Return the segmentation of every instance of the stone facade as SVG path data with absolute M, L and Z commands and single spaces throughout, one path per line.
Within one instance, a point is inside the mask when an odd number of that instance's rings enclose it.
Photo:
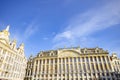
M 9 30 L 9 26 L 6 27 L 8 28 L 4 29 L 6 30 L 0 31 L 0 80 L 23 80 L 25 76 L 25 72 L 27 60 L 24 54 L 24 46 L 23 42 L 17 49 L 16 46 L 16 40 L 14 40 L 11 42 L 10 43 L 9 34 L 10 36 Z
M 114 52 L 111 57 L 112 63 L 114 69 L 114 73 L 118 79 L 119 80 L 120 80 L 120 60 Z
M 109 53 L 101 48 L 95 47 L 97 48 L 81 48 L 77 47 L 75 48 L 66 48 L 55 50 L 46 51 L 42 51 L 35 57 L 30 57 L 27 63 L 26 75 L 24 80 L 120 80 L 120 74 L 119 76 L 120 68 L 120 59 L 118 59 L 116 55 L 109 56 Z

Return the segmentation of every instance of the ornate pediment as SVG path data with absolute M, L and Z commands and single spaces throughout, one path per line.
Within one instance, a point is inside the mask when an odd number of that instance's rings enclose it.
M 76 57 L 80 56 L 80 52 L 78 52 L 74 50 L 62 50 L 64 51 L 60 51 L 58 57 Z

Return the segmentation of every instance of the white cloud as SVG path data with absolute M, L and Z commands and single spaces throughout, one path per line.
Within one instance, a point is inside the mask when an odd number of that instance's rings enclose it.
M 69 41 L 76 42 L 76 40 L 77 40 L 83 37 L 88 36 L 88 35 L 96 32 L 100 30 L 107 29 L 105 28 L 111 27 L 117 24 L 120 24 L 120 1 L 118 0 L 117 0 L 110 2 L 110 1 L 104 5 L 101 5 L 101 7 L 92 9 L 88 11 L 81 14 L 79 14 L 75 16 L 68 22 L 68 26 L 66 26 L 63 32 L 56 34 L 56 35 L 53 40 L 54 43 L 55 41 L 55 45 L 62 43 L 65 43 L 65 40 L 68 44 Z
M 35 24 L 37 23 L 31 22 L 33 23 L 29 24 L 24 33 L 24 38 L 27 39 L 28 38 L 36 32 L 37 32 L 38 28 L 39 27 Z
M 23 28 L 23 30 L 20 30 L 24 32 L 19 32 L 17 31 L 21 31 L 16 28 L 13 33 L 15 34 L 11 34 L 11 42 L 13 39 L 17 40 L 17 43 L 20 44 L 23 42 L 26 43 L 24 42 L 28 40 L 28 38 L 29 38 L 34 34 L 37 32 L 38 28 L 38 26 L 35 21 L 32 21 L 29 25 L 28 23 L 28 27 L 26 23 L 26 28 Z M 12 27 L 12 26 L 11 25 L 11 27 Z

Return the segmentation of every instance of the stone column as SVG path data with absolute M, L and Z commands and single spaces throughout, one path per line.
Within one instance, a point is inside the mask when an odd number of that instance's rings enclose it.
M 61 79 L 63 79 L 63 58 L 61 58 Z
M 92 75 L 92 71 L 91 62 L 90 56 L 88 57 L 89 63 L 88 63 L 90 70 L 89 69 L 90 73 L 90 78 L 92 78 L 91 73 Z
M 81 65 L 81 69 L 82 77 L 80 78 L 84 78 L 83 71 L 84 73 L 83 66 L 83 62 L 84 64 L 83 59 L 83 57 L 79 57 L 82 59 L 80 61 Z
M 69 72 L 68 70 L 69 74 L 69 80 L 70 80 L 71 73 L 70 70 L 71 72 L 70 68 L 71 70 L 70 65 L 70 58 L 68 56 L 68 68 Z
M 43 79 L 42 74 L 43 76 L 43 59 L 41 59 L 41 68 L 40 72 L 41 70 L 40 75 L 41 73 L 40 78 L 41 79 Z
M 51 61 L 51 59 L 50 57 L 48 64 L 48 80 L 50 79 L 50 71 L 51 63 L 50 65 Z
M 95 73 L 97 72 L 96 68 L 96 64 L 95 57 L 97 56 L 92 56 L 93 60 L 94 69 Z M 95 79 L 96 77 L 96 73 L 94 77 Z
M 57 58 L 57 64 L 56 62 L 57 66 L 57 80 L 59 80 L 59 73 L 60 75 L 59 68 L 59 58 Z
M 99 75 L 96 75 L 99 77 L 101 71 L 100 64 L 101 60 L 100 62 L 98 58 L 100 58 L 98 56 L 96 57 L 98 68 L 99 73 L 98 71 Z
M 76 57 L 76 62 L 77 70 L 76 68 L 77 72 L 77 76 L 78 80 L 80 80 L 79 71 L 80 71 L 79 68 L 78 61 L 78 57 Z
M 73 56 L 72 58 L 72 66 L 73 70 L 72 68 L 73 74 L 72 78 L 73 76 L 73 80 L 75 80 L 75 65 L 74 67 L 75 62 Z
M 33 72 L 32 79 L 36 79 L 34 77 L 35 74 L 36 76 L 35 72 L 36 64 L 36 60 L 34 60 L 33 68 Z
M 54 76 L 53 74 L 53 80 L 55 79 L 55 73 L 56 75 L 55 70 L 55 57 L 53 60 L 53 72 Z

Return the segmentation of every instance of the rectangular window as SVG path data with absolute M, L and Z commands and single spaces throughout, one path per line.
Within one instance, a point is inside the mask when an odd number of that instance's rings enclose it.
M 69 68 L 68 63 L 66 69 L 67 67 L 66 71 L 67 69 L 67 72 L 69 72 Z
M 99 55 L 98 58 L 99 62 L 101 62 L 101 59 Z
M 66 61 L 64 60 L 66 59 L 62 58 L 63 59 L 63 63 Z
M 68 58 L 66 58 L 66 62 L 68 62 Z
M 45 64 L 45 59 L 43 59 L 43 64 Z
M 61 58 L 59 58 L 59 63 L 61 63 Z
M 85 62 L 84 57 L 82 57 L 82 61 Z
M 105 60 L 104 56 L 102 56 L 103 62 L 105 62 Z
M 48 71 L 46 71 L 48 74 L 49 66 L 49 65 L 46 65 L 46 70 Z
M 103 72 L 102 75 L 103 76 L 105 76 Z
M 111 71 L 112 69 L 111 64 L 109 62 L 108 65 L 110 69 Z
M 80 63 L 79 66 L 79 71 L 82 72 L 81 65 Z
M 63 72 L 65 72 L 65 64 L 63 64 Z
M 61 65 L 59 63 L 59 71 L 61 74 Z
M 40 63 L 41 65 L 41 61 L 40 59 Z
M 88 62 L 86 65 L 88 68 L 88 70 L 90 70 L 90 66 Z
M 109 76 L 109 73 L 107 73 L 107 76 Z
M 95 55 L 94 60 L 96 63 L 97 61 L 96 56 Z
M 89 60 L 87 56 L 86 58 L 86 62 L 89 62 Z
M 95 71 L 93 62 L 91 65 L 92 67 L 92 71 Z
M 91 57 L 90 56 L 90 61 L 93 62 L 93 58 Z
M 107 62 L 109 62 L 109 58 L 110 57 L 106 56 Z
M 98 64 L 96 62 L 96 70 L 99 71 Z
M 80 57 L 78 57 L 78 62 L 80 62 Z
M 55 73 L 57 73 L 57 65 L 55 65 Z
M 51 63 L 53 63 L 53 59 L 51 59 Z
M 99 65 L 100 65 L 100 68 L 103 72 L 103 67 L 101 62 Z
M 104 64 L 106 72 L 107 70 L 107 66 L 105 62 Z
M 55 58 L 55 63 L 57 63 L 57 58 Z
M 74 57 L 74 62 L 76 62 L 76 57 Z
M 72 62 L 72 58 L 70 58 L 70 62 Z
M 49 64 L 49 59 L 47 59 L 47 63 Z
M 71 63 L 70 66 L 71 70 L 70 68 L 71 72 L 73 71 L 73 67 Z
M 86 71 L 86 67 L 84 63 L 83 64 L 83 69 L 85 73 Z

